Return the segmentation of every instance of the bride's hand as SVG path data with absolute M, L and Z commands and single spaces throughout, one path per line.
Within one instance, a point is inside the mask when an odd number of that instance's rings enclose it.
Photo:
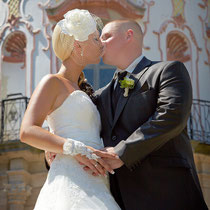
M 100 157 L 98 160 L 98 161 L 102 167 L 104 167 L 109 173 L 113 174 L 116 173 L 112 170 L 116 168 L 112 166 L 112 162 L 117 163 L 121 162 L 121 160 L 120 160 L 118 155 L 114 152 L 112 151 L 114 150 L 107 150 L 107 148 L 105 148 L 101 150 L 97 150 L 91 147 L 88 149 L 90 149 L 94 152 L 93 153 Z M 110 163 L 105 160 L 111 160 L 111 162 Z
M 91 170 L 96 176 L 100 175 L 104 175 L 104 176 L 106 175 L 106 171 L 97 161 L 92 159 L 88 159 L 86 156 L 78 154 L 79 155 L 75 155 L 74 157 L 79 163 L 79 164 L 83 165 Z
M 105 157 L 113 159 L 117 159 L 118 157 L 114 154 L 108 153 L 104 151 L 97 150 L 91 147 L 87 146 L 87 148 L 93 151 L 93 153 L 100 157 L 101 158 L 96 159 L 98 160 L 97 161 L 93 159 L 88 159 L 86 156 L 78 154 L 79 155 L 74 156 L 77 161 L 82 165 L 86 166 L 85 169 L 87 169 L 87 168 L 92 171 L 93 174 L 98 175 L 102 175 L 106 176 L 106 171 L 107 171 L 113 174 L 114 172 L 108 163 L 105 162 L 101 157 Z

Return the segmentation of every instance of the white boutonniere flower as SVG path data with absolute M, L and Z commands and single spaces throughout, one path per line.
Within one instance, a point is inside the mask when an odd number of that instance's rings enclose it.
M 96 31 L 96 22 L 89 12 L 86 10 L 75 9 L 68 12 L 64 15 L 64 19 L 58 22 L 58 25 L 61 27 L 62 33 L 66 34 L 70 36 L 74 36 L 74 39 L 78 41 L 84 41 L 88 40 L 88 36 Z
M 124 78 L 124 79 L 119 81 L 120 83 L 120 88 L 124 88 L 124 95 L 123 93 L 124 97 L 128 97 L 129 89 L 133 89 L 134 88 L 134 84 L 135 84 L 133 79 L 132 79 L 125 77 Z

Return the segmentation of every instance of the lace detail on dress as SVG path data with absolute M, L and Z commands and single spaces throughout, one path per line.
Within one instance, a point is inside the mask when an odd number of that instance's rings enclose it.
M 86 156 L 88 159 L 92 159 L 98 161 L 96 160 L 100 158 L 100 156 L 99 158 L 96 154 L 92 154 L 94 153 L 89 149 L 86 146 L 86 145 L 81 142 L 77 141 L 76 141 L 72 139 L 67 138 L 67 141 L 64 143 L 63 148 L 63 154 L 70 155 L 74 156 L 79 154 L 82 155 Z
M 57 209 L 67 210 L 119 210 L 119 207 L 111 195 L 109 188 L 108 179 L 102 176 L 96 177 L 93 176 L 84 171 L 82 166 L 70 155 L 58 154 L 52 164 L 45 183 L 40 192 L 38 199 L 36 203 L 35 210 L 59 210 Z M 101 126 L 100 117 L 96 107 L 86 93 L 79 90 L 69 95 L 60 107 L 53 112 L 46 118 L 51 132 L 65 138 L 69 138 L 74 140 L 75 145 L 83 145 L 91 146 L 97 149 L 104 148 L 103 143 L 100 137 L 100 130 Z M 83 152 L 76 146 L 78 151 Z M 73 155 L 75 150 L 73 148 Z

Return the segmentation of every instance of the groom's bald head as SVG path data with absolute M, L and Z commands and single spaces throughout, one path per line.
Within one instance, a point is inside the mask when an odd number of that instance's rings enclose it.
M 134 37 L 140 41 L 143 37 L 143 35 L 142 30 L 140 26 L 136 21 L 132 20 L 115 20 L 105 25 L 111 24 L 115 26 L 117 30 L 121 31 L 122 32 L 126 32 L 130 30 L 134 31 L 133 32 Z
M 114 65 L 120 68 L 124 68 L 127 64 L 128 63 L 137 57 L 141 55 L 142 51 L 143 38 L 143 34 L 140 26 L 136 21 L 132 20 L 114 20 L 114 21 L 107 23 L 102 31 L 101 40 L 103 42 L 106 47 L 105 53 L 103 57 L 103 61 L 108 64 L 113 65 Z

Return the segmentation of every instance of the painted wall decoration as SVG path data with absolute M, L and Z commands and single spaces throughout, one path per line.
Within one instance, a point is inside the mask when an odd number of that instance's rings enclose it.
M 201 15 L 199 15 L 199 19 L 202 25 L 202 35 L 204 41 L 205 39 L 205 50 L 207 55 L 207 59 L 205 59 L 204 64 L 210 67 L 210 13 L 209 9 L 210 5 L 210 0 L 202 0 L 202 3 L 198 3 L 198 6 L 203 10 L 203 14 Z
M 191 60 L 190 44 L 189 42 L 183 33 L 173 31 L 168 34 L 166 39 L 167 45 L 166 52 L 167 50 L 167 60 L 172 61 L 176 60 L 180 61 L 184 63 L 190 60 Z
M 0 60 L 0 80 L 3 76 L 4 68 L 18 68 L 11 65 L 11 62 L 23 61 L 22 68 L 25 68 L 24 80 L 21 82 L 25 85 L 24 90 L 21 90 L 23 95 L 30 97 L 34 89 L 42 77 L 46 74 L 55 72 L 55 57 L 52 51 L 51 42 L 51 36 L 52 30 L 44 7 L 46 2 L 45 0 L 37 1 L 20 1 L 14 0 L 6 1 L 6 0 L 0 2 L 1 13 L 3 14 L 0 18 L 0 55 L 3 59 Z M 11 91 L 11 89 L 6 87 L 3 88 L 2 85 L 8 85 L 3 81 L 0 86 L 0 89 Z M 24 43 L 18 40 L 24 33 Z M 4 97 L 11 92 L 7 92 L 0 96 L 0 98 Z M 43 71 L 39 70 L 42 66 Z M 9 51 L 10 51 L 10 55 L 8 56 Z M 20 55 L 24 53 L 24 56 Z M 15 52 L 17 54 L 14 56 Z M 42 49 L 42 52 L 39 50 Z
M 160 52 L 160 59 L 162 60 L 166 60 L 166 59 L 171 56 L 166 54 L 170 51 L 164 50 L 168 47 L 164 47 L 164 43 L 163 43 L 166 38 L 167 37 L 172 35 L 168 35 L 170 32 L 176 30 L 177 32 L 177 35 L 174 34 L 174 38 L 176 37 L 178 42 L 178 40 L 179 40 L 179 46 L 181 45 L 182 39 L 177 38 L 180 37 L 180 34 L 184 34 L 186 38 L 184 39 L 189 40 L 188 45 L 189 43 L 189 49 L 191 49 L 193 53 L 193 55 L 191 55 L 191 60 L 192 64 L 191 65 L 187 65 L 193 84 L 197 86 L 194 89 L 194 98 L 200 99 L 200 82 L 199 65 L 200 53 L 202 49 L 199 45 L 196 37 L 194 31 L 191 26 L 186 20 L 185 14 L 186 4 L 185 0 L 173 0 L 171 1 L 172 5 L 172 12 L 171 17 L 163 21 L 161 25 L 160 26 L 159 30 L 154 30 L 153 32 L 156 36 L 157 34 L 158 42 L 158 48 Z M 182 55 L 182 51 L 179 51 L 180 55 L 178 56 L 181 57 Z M 185 62 L 190 60 L 189 59 L 185 61 Z M 167 44 L 169 44 L 168 41 Z M 183 60 L 182 58 L 181 61 Z
M 52 49 L 51 38 L 53 27 L 57 21 L 61 19 L 65 11 L 76 7 L 81 8 L 88 9 L 100 16 L 107 21 L 120 17 L 128 18 L 132 18 L 138 21 L 142 26 L 144 38 L 144 53 L 150 58 L 156 60 L 170 60 L 177 59 L 185 63 L 189 71 L 194 88 L 194 98 L 201 99 L 210 99 L 205 92 L 203 84 L 207 84 L 203 80 L 208 77 L 209 73 L 210 54 L 209 49 L 210 45 L 209 40 L 210 33 L 208 19 L 209 21 L 209 0 L 192 1 L 184 0 L 173 0 L 169 1 L 163 0 L 158 1 L 146 0 L 130 0 L 92 1 L 43 0 L 37 1 L 29 1 L 5 0 L 0 2 L 1 13 L 0 22 L 0 54 L 5 58 L 1 60 L 0 71 L 2 73 L 2 65 L 9 62 L 9 57 L 17 60 L 21 60 L 20 56 L 11 56 L 5 55 L 4 41 L 8 40 L 8 35 L 18 31 L 25 35 L 25 60 L 22 66 L 25 66 L 25 74 L 26 78 L 25 85 L 25 95 L 30 96 L 36 85 L 45 74 L 55 72 L 58 70 L 60 63 L 55 57 Z M 42 72 L 39 67 L 45 65 L 44 69 Z M 11 48 L 11 44 L 7 44 L 7 49 Z M 204 77 L 203 71 L 204 67 L 206 72 Z M 12 40 L 18 40 L 18 36 Z

